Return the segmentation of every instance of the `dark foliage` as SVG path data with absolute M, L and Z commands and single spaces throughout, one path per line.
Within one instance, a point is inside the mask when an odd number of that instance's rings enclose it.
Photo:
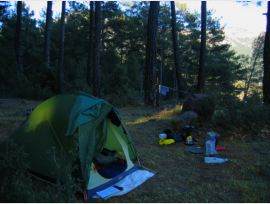
M 137 94 L 141 95 L 146 85 L 145 80 L 147 32 L 148 17 L 150 2 L 134 2 L 125 4 L 125 10 L 121 10 L 118 2 L 103 2 L 101 6 L 100 25 L 101 29 L 100 44 L 100 91 L 103 98 L 112 98 L 111 94 L 130 93 L 136 102 Z M 61 18 L 53 19 L 51 23 L 50 48 L 50 67 L 44 63 L 45 19 L 37 21 L 33 16 L 33 12 L 22 3 L 22 28 L 21 37 L 22 65 L 23 75 L 21 75 L 13 48 L 17 16 L 15 12 L 10 12 L 9 7 L 5 7 L 1 25 L 0 46 L 0 61 L 1 65 L 0 74 L 0 97 L 17 97 L 33 99 L 45 99 L 57 93 L 57 70 L 60 59 L 59 57 Z M 88 4 L 75 2 L 69 2 L 70 7 L 66 10 L 64 57 L 63 61 L 62 86 L 62 92 L 84 91 L 93 94 L 86 76 L 91 76 L 92 83 L 97 84 L 92 80 L 97 79 L 89 70 L 89 55 L 90 9 Z M 205 85 L 208 92 L 230 93 L 239 94 L 243 91 L 244 86 L 242 81 L 246 75 L 245 69 L 240 57 L 236 56 L 235 52 L 230 49 L 230 45 L 224 43 L 225 36 L 224 29 L 220 27 L 219 20 L 212 18 L 212 13 L 208 10 L 206 22 L 206 44 Z M 200 15 L 196 12 L 191 14 L 185 7 L 180 5 L 181 9 L 176 11 L 176 28 L 178 41 L 180 66 L 182 74 L 183 89 L 188 92 L 196 93 L 200 52 Z M 157 78 L 162 73 L 162 84 L 172 88 L 177 88 L 177 79 L 174 62 L 170 4 L 161 2 L 158 20 L 157 47 L 157 58 L 155 69 Z M 163 100 L 176 99 L 178 95 L 175 91 L 170 91 Z M 120 85 L 112 80 L 119 80 L 110 75 L 119 73 L 120 69 L 123 74 L 119 79 Z M 252 80 L 257 83 L 256 87 L 260 89 L 259 79 L 262 75 L 258 73 Z M 252 87 L 247 95 L 251 94 L 254 89 Z

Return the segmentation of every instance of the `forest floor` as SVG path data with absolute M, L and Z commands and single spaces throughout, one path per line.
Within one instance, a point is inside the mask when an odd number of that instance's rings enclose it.
M 159 134 L 163 132 L 166 128 L 173 128 L 172 119 L 178 111 L 174 110 L 166 111 L 159 111 L 158 108 L 155 112 L 149 107 L 140 106 L 138 107 L 126 107 L 118 109 L 137 150 L 138 156 L 142 165 L 155 171 L 155 176 L 149 179 L 143 184 L 127 194 L 119 197 L 113 197 L 105 201 L 98 199 L 89 202 L 116 202 L 135 203 L 139 202 L 150 203 L 167 202 L 171 203 L 188 202 L 196 203 L 209 202 L 219 203 L 220 202 L 231 203 L 270 202 L 270 137 L 249 134 L 241 135 L 241 132 L 238 133 L 238 139 L 236 139 L 225 132 L 211 126 L 196 128 L 197 134 L 197 145 L 205 146 L 205 139 L 204 130 L 216 132 L 222 135 L 217 146 L 223 146 L 230 149 L 224 151 L 220 151 L 216 157 L 227 158 L 228 162 L 217 164 L 209 164 L 204 162 L 205 154 L 194 154 L 189 152 L 186 145 L 182 142 L 164 146 L 159 146 Z M 0 99 L 0 141 L 9 135 L 28 117 L 17 114 L 27 109 L 34 108 L 43 101 L 35 101 L 16 99 Z M 83 199 L 78 198 L 78 202 L 83 202 Z

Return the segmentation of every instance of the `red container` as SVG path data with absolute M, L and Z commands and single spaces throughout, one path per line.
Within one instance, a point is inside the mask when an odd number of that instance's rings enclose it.
M 216 147 L 214 148 L 218 151 L 225 151 L 227 149 L 224 147 Z

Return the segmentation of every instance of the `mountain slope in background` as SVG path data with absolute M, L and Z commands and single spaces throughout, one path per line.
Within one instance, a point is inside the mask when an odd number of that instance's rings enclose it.
M 258 32 L 251 31 L 247 29 L 243 28 L 227 27 L 226 26 L 224 30 L 225 32 L 225 43 L 228 43 L 232 45 L 231 49 L 234 49 L 237 53 L 238 55 L 243 54 L 251 56 L 252 52 L 252 45 L 253 39 L 260 35 L 259 34 Z

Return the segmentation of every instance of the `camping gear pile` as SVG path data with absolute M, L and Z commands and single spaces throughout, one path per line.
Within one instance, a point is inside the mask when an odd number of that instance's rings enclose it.
M 187 149 L 192 153 L 199 154 L 206 154 L 206 156 L 215 155 L 213 154 L 218 154 L 218 151 L 223 151 L 228 149 L 224 147 L 218 147 L 216 146 L 219 140 L 220 136 L 220 134 L 213 132 L 207 132 L 206 142 L 205 144 L 205 148 L 204 148 L 200 146 L 193 146 L 196 144 L 194 141 L 197 136 L 196 131 L 195 133 L 195 128 L 196 127 L 187 125 L 182 127 L 182 133 L 184 134 L 178 135 L 174 133 L 169 129 L 165 129 L 163 132 L 166 134 L 166 138 L 164 134 L 160 134 L 159 137 L 160 138 L 159 145 L 165 145 L 172 144 L 178 142 L 185 141 L 185 145 L 188 145 Z M 220 158 L 212 157 L 209 158 L 205 157 L 205 163 L 222 163 L 228 161 L 228 159 L 224 159 Z
M 197 135 L 196 136 L 195 127 L 193 126 L 189 126 L 187 125 L 182 127 L 182 134 L 180 135 L 174 133 L 168 128 L 163 131 L 166 134 L 160 134 L 159 137 L 160 138 L 159 144 L 161 145 L 165 144 L 166 145 L 174 143 L 179 142 L 185 141 L 185 144 L 188 145 L 193 145 L 197 143 L 193 142 Z
M 50 155 L 45 153 L 54 146 L 56 153 L 56 157 L 60 159 L 71 153 L 74 143 L 78 142 L 78 154 L 79 152 L 78 170 L 74 175 L 83 182 L 84 195 L 86 201 L 93 197 L 98 192 L 112 186 L 126 177 L 131 174 L 142 168 L 137 155 L 135 147 L 117 109 L 105 101 L 82 92 L 76 94 L 72 94 L 68 93 L 55 96 L 45 101 L 35 108 L 24 122 L 9 136 L 19 147 L 24 146 L 25 151 L 28 155 L 25 160 L 30 166 L 29 172 L 39 178 L 52 183 L 58 179 L 58 168 L 56 162 Z M 2 142 L 0 145 L 0 152 L 5 153 L 7 148 Z M 141 174 L 148 172 L 143 170 Z M 60 181 L 65 180 L 61 176 Z

